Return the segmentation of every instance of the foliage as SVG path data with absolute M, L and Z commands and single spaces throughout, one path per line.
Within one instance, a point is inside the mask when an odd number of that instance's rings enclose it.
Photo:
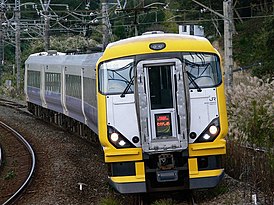
M 10 170 L 4 177 L 5 180 L 10 180 L 15 178 L 16 176 L 15 172 L 13 171 L 15 170 Z
M 233 91 L 227 91 L 231 99 L 230 103 L 228 105 L 228 114 L 230 126 L 229 136 L 234 139 L 240 141 L 240 142 L 249 144 L 251 146 L 255 145 L 268 150 L 273 149 L 274 141 L 274 128 L 273 124 L 274 120 L 274 103 L 273 105 L 274 97 L 273 95 L 274 91 L 274 79 L 268 79 L 265 83 L 263 80 L 256 77 L 247 77 L 246 82 L 242 78 L 242 82 L 238 85 L 234 87 Z
M 273 201 L 273 188 L 274 154 L 274 128 L 273 124 L 274 120 L 274 99 L 273 95 L 274 91 L 274 79 L 268 79 L 264 81 L 256 77 L 241 75 L 236 77 L 234 82 L 238 81 L 239 83 L 235 85 L 233 90 L 228 91 L 231 100 L 228 104 L 228 110 L 229 128 L 227 148 L 227 153 L 225 161 L 225 171 L 231 176 L 239 179 L 252 187 L 251 192 L 256 194 L 258 190 L 263 192 L 266 200 Z
M 169 10 L 166 10 L 165 13 L 164 23 L 163 24 L 165 28 L 164 32 L 174 33 L 178 33 L 178 24 L 176 23 L 171 22 L 174 21 L 176 16 L 174 16 L 173 12 Z
M 98 46 L 98 42 L 90 38 L 86 38 L 82 36 L 71 36 L 64 35 L 60 36 L 50 37 L 50 45 L 51 43 L 50 49 L 52 50 L 56 50 L 59 52 L 65 52 L 70 50 L 70 51 L 74 50 L 75 51 L 77 50 L 82 51 L 86 51 L 95 47 Z M 42 40 L 35 40 L 37 41 L 32 41 L 26 48 L 22 54 L 22 60 L 25 61 L 29 55 L 29 54 L 34 53 L 43 52 L 44 50 L 44 44 Z
M 55 1 L 51 3 L 54 4 L 66 4 L 70 6 L 68 7 L 72 10 L 77 9 L 85 9 L 86 3 L 89 1 L 86 1 L 82 0 L 84 1 L 67 0 L 55 0 Z M 92 4 L 91 2 L 90 7 L 89 9 L 95 10 L 93 9 L 98 9 L 100 5 L 100 0 L 92 0 Z M 21 0 L 21 4 L 28 2 L 31 2 L 28 0 Z M 38 1 L 33 1 L 35 2 L 39 5 Z M 64 8 L 62 7 L 61 7 L 62 10 Z M 50 6 L 53 7 L 54 9 L 54 6 Z M 58 8 L 60 9 L 60 7 Z
M 255 17 L 250 19 L 243 19 L 243 22 L 235 20 L 237 34 L 234 35 L 233 40 L 234 58 L 240 67 L 249 66 L 256 63 L 261 62 L 261 66 L 257 66 L 252 69 L 252 74 L 261 78 L 264 78 L 273 75 L 273 70 L 274 60 L 273 56 L 274 48 L 274 17 L 270 15 L 273 14 L 273 2 L 265 1 L 259 3 L 255 0 L 246 1 L 240 0 L 235 2 L 234 6 L 238 14 L 242 17 Z M 171 32 L 178 33 L 178 24 L 191 23 L 201 24 L 205 29 L 206 37 L 212 40 L 221 37 L 223 30 L 223 20 L 217 20 L 217 16 L 208 10 L 204 10 L 201 12 L 202 7 L 190 0 L 181 1 L 177 0 L 172 1 L 166 0 L 157 0 L 158 5 L 154 4 L 152 9 L 148 10 L 145 12 L 137 12 L 137 19 L 139 19 L 137 27 L 140 34 L 147 31 L 156 30 L 161 30 L 167 32 Z M 111 23 L 116 25 L 117 17 L 119 20 L 119 28 L 114 28 L 113 33 L 119 38 L 134 36 L 134 17 L 135 15 L 133 11 L 126 14 L 123 13 L 118 16 L 116 14 L 112 13 L 114 19 Z M 200 0 L 201 3 L 222 14 L 223 6 L 218 0 Z M 135 8 L 140 8 L 155 3 L 155 1 L 149 0 L 142 2 L 138 2 L 131 0 L 129 0 L 126 9 Z M 257 16 L 266 16 L 266 18 L 256 18 Z M 160 4 L 166 4 L 164 6 Z
M 108 12 L 114 38 L 111 41 L 127 38 L 135 35 L 135 19 L 138 23 L 137 27 L 139 35 L 147 31 L 160 30 L 167 32 L 178 32 L 178 25 L 185 23 L 195 23 L 203 25 L 205 28 L 206 37 L 213 39 L 219 36 L 212 20 L 216 16 L 208 10 L 201 13 L 202 7 L 191 0 L 179 1 L 181 0 L 160 0 L 156 2 L 152 0 L 140 1 L 128 0 L 126 6 L 127 12 L 117 12 L 117 6 L 113 5 L 118 1 L 110 1 Z M 63 52 L 67 50 L 79 50 L 86 51 L 102 42 L 101 7 L 100 0 L 91 1 L 56 0 L 55 4 L 61 3 L 69 6 L 70 11 L 76 10 L 79 14 L 83 14 L 83 18 L 78 18 L 79 22 L 71 23 L 74 18 L 75 21 L 74 15 L 68 15 L 64 8 L 52 5 L 53 10 L 60 16 L 58 23 L 54 22 L 54 17 L 51 21 L 51 48 Z M 234 51 L 234 57 L 240 67 L 248 66 L 257 62 L 262 62 L 262 66 L 256 67 L 252 70 L 253 75 L 260 77 L 269 76 L 273 75 L 273 70 L 274 60 L 273 56 L 274 48 L 274 17 L 269 17 L 265 18 L 245 19 L 243 23 L 235 21 L 237 34 L 233 37 Z M 260 2 L 254 0 L 246 1 L 240 0 L 235 2 L 235 7 L 242 17 L 247 17 L 259 15 L 269 15 L 273 13 L 273 8 L 268 1 Z M 29 54 L 44 51 L 44 46 L 43 39 L 38 40 L 26 41 L 21 41 L 22 58 L 21 56 L 21 67 L 24 68 L 24 63 Z M 6 44 L 4 49 L 5 53 L 5 65 L 10 65 L 15 63 L 15 47 L 11 44 Z M 222 4 L 216 0 L 201 0 L 200 2 L 218 12 L 222 13 Z M 40 23 L 41 17 L 35 10 L 28 8 L 28 12 L 22 12 L 22 19 L 37 19 Z M 60 36 L 59 23 L 65 27 L 71 28 L 66 32 L 72 32 L 73 28 L 78 28 L 80 32 Z M 219 20 L 213 22 L 218 24 L 218 31 L 223 32 L 223 22 Z M 94 17 L 98 17 L 99 25 L 88 24 Z M 13 11 L 9 10 L 7 14 L 9 19 L 13 16 Z M 25 37 L 29 37 L 23 30 L 20 36 Z M 141 10 L 148 5 L 152 5 L 147 9 Z M 29 2 L 26 0 L 22 0 L 21 3 Z M 90 7 L 85 8 L 90 1 Z M 90 13 L 94 13 L 97 15 L 86 15 Z M 122 5 L 127 1 L 121 0 Z M 42 6 L 38 3 L 38 10 Z M 87 33 L 83 32 L 87 27 Z M 137 12 L 135 15 L 135 8 Z
M 126 28 L 123 24 L 123 21 L 121 20 L 116 21 L 114 23 L 114 27 L 113 31 L 118 39 L 122 39 L 126 38 Z
M 51 45 L 52 43 L 51 49 L 61 51 L 59 52 L 64 52 L 68 50 L 74 50 L 78 49 L 81 50 L 85 50 L 89 49 L 98 45 L 98 43 L 92 39 L 88 39 L 81 36 L 68 36 L 70 37 L 64 36 L 60 36 L 62 37 L 56 37 L 51 39 Z
M 16 76 L 11 73 L 10 71 L 5 71 L 7 72 L 4 72 L 1 79 L 0 94 L 3 95 L 13 97 L 17 97 L 17 94 L 15 89 L 16 85 Z M 6 80 L 10 80 L 11 81 L 11 85 L 6 85 Z
M 251 65 L 258 62 L 262 62 L 262 66 L 258 67 L 253 67 L 252 74 L 261 78 L 264 78 L 265 75 L 269 76 L 273 75 L 274 71 L 273 64 L 274 66 L 274 60 L 273 56 L 274 48 L 274 17 L 270 18 L 266 18 L 264 21 L 256 19 L 250 20 L 243 23 L 245 24 L 238 24 L 237 29 L 238 33 L 235 37 L 234 43 L 235 47 L 234 54 L 235 60 L 239 62 L 242 67 Z
M 99 204 L 100 205 L 120 205 L 120 203 L 115 199 L 111 197 L 106 197 L 108 198 L 103 198 Z
M 171 199 L 160 199 L 162 200 L 158 200 L 151 205 L 172 205 L 173 203 Z

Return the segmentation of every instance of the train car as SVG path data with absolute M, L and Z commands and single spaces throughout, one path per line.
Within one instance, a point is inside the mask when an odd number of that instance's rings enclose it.
M 222 155 L 226 153 L 226 143 L 225 139 L 228 129 L 225 98 L 220 56 L 207 39 L 193 36 L 174 34 L 152 34 L 148 34 L 119 41 L 109 44 L 98 62 L 97 72 L 98 78 L 98 124 L 99 138 L 104 150 L 105 161 L 109 164 L 109 180 L 113 187 L 121 193 L 135 193 L 189 189 L 211 188 L 216 186 L 224 174 L 221 161 Z
M 97 106 L 96 89 L 95 85 L 96 81 L 95 74 L 96 64 L 102 53 L 75 55 L 67 55 L 64 53 L 54 51 L 31 54 L 25 62 L 25 80 L 24 88 L 28 105 L 28 110 L 37 116 L 66 128 L 71 128 L 72 132 L 75 129 L 79 130 L 79 134 L 87 134 L 86 129 L 90 129 L 94 133 L 98 134 L 97 113 Z
M 97 134 L 104 152 L 104 157 L 109 169 L 109 182 L 119 193 L 139 193 L 188 189 L 195 189 L 215 187 L 224 175 L 221 159 L 226 152 L 226 142 L 224 138 L 228 130 L 223 79 L 220 56 L 206 38 L 176 34 L 155 34 L 143 35 L 122 40 L 109 44 L 103 53 L 79 55 L 65 55 L 60 53 L 31 55 L 26 62 L 25 77 L 25 89 L 29 110 L 36 115 L 67 127 L 73 127 L 81 133 L 83 125 Z

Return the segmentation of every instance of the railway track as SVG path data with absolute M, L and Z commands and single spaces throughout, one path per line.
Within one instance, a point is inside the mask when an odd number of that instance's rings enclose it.
M 0 98 L 0 105 L 2 105 L 13 108 L 25 108 L 28 106 L 24 105 L 23 105 L 19 103 L 12 101 Z
M 148 194 L 143 194 L 135 195 L 133 201 L 133 205 L 149 205 L 155 203 L 156 200 L 161 204 L 165 204 L 165 201 L 170 202 L 171 200 L 172 204 L 189 205 L 197 205 L 195 202 L 194 197 L 191 191 L 187 191 L 187 192 L 175 195 L 169 196 L 169 194 L 165 193 L 164 196 L 160 195 Z M 6 192 L 6 194 L 2 196 L 1 191 L 2 186 L 0 189 L 0 204 L 5 205 L 9 204 L 15 201 L 20 197 L 26 188 L 30 181 L 34 172 L 34 166 L 30 171 L 28 176 L 25 175 L 26 181 L 21 180 L 25 177 L 21 176 L 16 180 L 21 181 L 22 185 L 18 190 Z M 30 113 L 24 108 L 28 107 L 19 103 L 0 98 L 0 106 L 3 106 L 11 108 L 20 112 L 24 112 L 25 115 Z M 0 178 L 11 178 L 16 177 L 21 173 L 27 173 L 26 169 L 24 165 L 22 165 L 23 169 L 19 172 L 15 174 L 11 169 L 2 177 L 3 169 L 1 167 L 1 143 L 0 145 Z M 2 124 L 0 120 L 0 144 L 2 141 L 1 136 L 3 132 Z M 23 159 L 25 157 L 21 157 L 20 161 L 26 162 L 29 160 Z M 3 187 L 8 187 L 9 185 L 3 184 Z M 2 157 L 5 166 L 6 164 L 6 157 L 4 161 Z M 34 161 L 35 159 L 34 152 L 32 150 L 33 155 Z M 17 163 L 18 160 L 11 160 Z M 2 184 L 1 179 L 0 180 L 0 184 Z M 6 184 L 9 184 L 8 180 Z M 35 167 L 35 160 L 34 162 L 33 161 Z M 28 154 L 23 154 L 24 156 Z M 16 147 L 18 146 L 13 146 Z M 3 157 L 3 152 L 2 156 Z
M 190 191 L 189 200 L 188 201 L 190 205 L 197 205 L 196 201 L 195 203 L 195 198 L 192 191 Z
M 171 192 L 170 195 L 166 192 L 161 194 L 137 194 L 134 196 L 133 204 L 136 205 L 142 205 L 161 204 L 171 204 L 190 205 L 197 205 L 192 191 L 182 191 L 184 192 L 179 192 L 175 194 Z
M 2 163 L 0 169 L 0 204 L 5 205 L 10 204 L 16 201 L 20 197 L 27 187 L 33 177 L 36 163 L 35 154 L 32 148 L 28 142 L 20 134 L 10 127 L 4 123 L 0 121 L 0 140 L 2 151 L 1 159 Z

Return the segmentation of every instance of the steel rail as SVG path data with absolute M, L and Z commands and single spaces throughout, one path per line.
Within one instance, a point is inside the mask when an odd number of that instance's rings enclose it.
M 13 108 L 26 108 L 27 106 L 16 102 L 0 98 L 0 105 L 1 105 Z
M 192 190 L 190 190 L 189 197 L 189 203 L 192 205 L 197 205 L 195 201 L 194 195 Z
M 1 143 L 0 146 L 0 169 L 2 165 L 2 156 L 3 158 Z
M 27 178 L 23 184 L 20 187 L 9 199 L 5 201 L 2 205 L 7 205 L 10 203 L 15 201 L 25 189 L 30 182 L 34 174 L 36 163 L 36 157 L 34 151 L 31 146 L 24 138 L 24 137 L 15 130 L 9 126 L 4 123 L 0 121 L 0 126 L 4 127 L 3 128 L 8 130 L 14 134 L 17 138 L 18 139 L 24 144 L 31 155 L 32 160 L 32 164 L 31 169 Z

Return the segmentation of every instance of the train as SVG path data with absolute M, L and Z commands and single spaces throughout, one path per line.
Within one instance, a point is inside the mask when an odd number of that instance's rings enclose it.
M 225 137 L 228 131 L 228 127 L 223 71 L 220 54 L 205 37 L 155 32 L 150 32 L 143 35 L 120 40 L 109 44 L 103 52 L 84 54 L 67 54 L 54 51 L 31 54 L 25 62 L 25 81 L 24 88 L 29 111 L 37 116 L 77 132 L 81 135 L 99 139 L 104 155 L 104 160 L 108 167 L 108 177 L 110 185 L 119 192 L 125 194 L 214 188 L 222 180 L 224 173 L 222 158 L 226 153 L 226 142 Z

